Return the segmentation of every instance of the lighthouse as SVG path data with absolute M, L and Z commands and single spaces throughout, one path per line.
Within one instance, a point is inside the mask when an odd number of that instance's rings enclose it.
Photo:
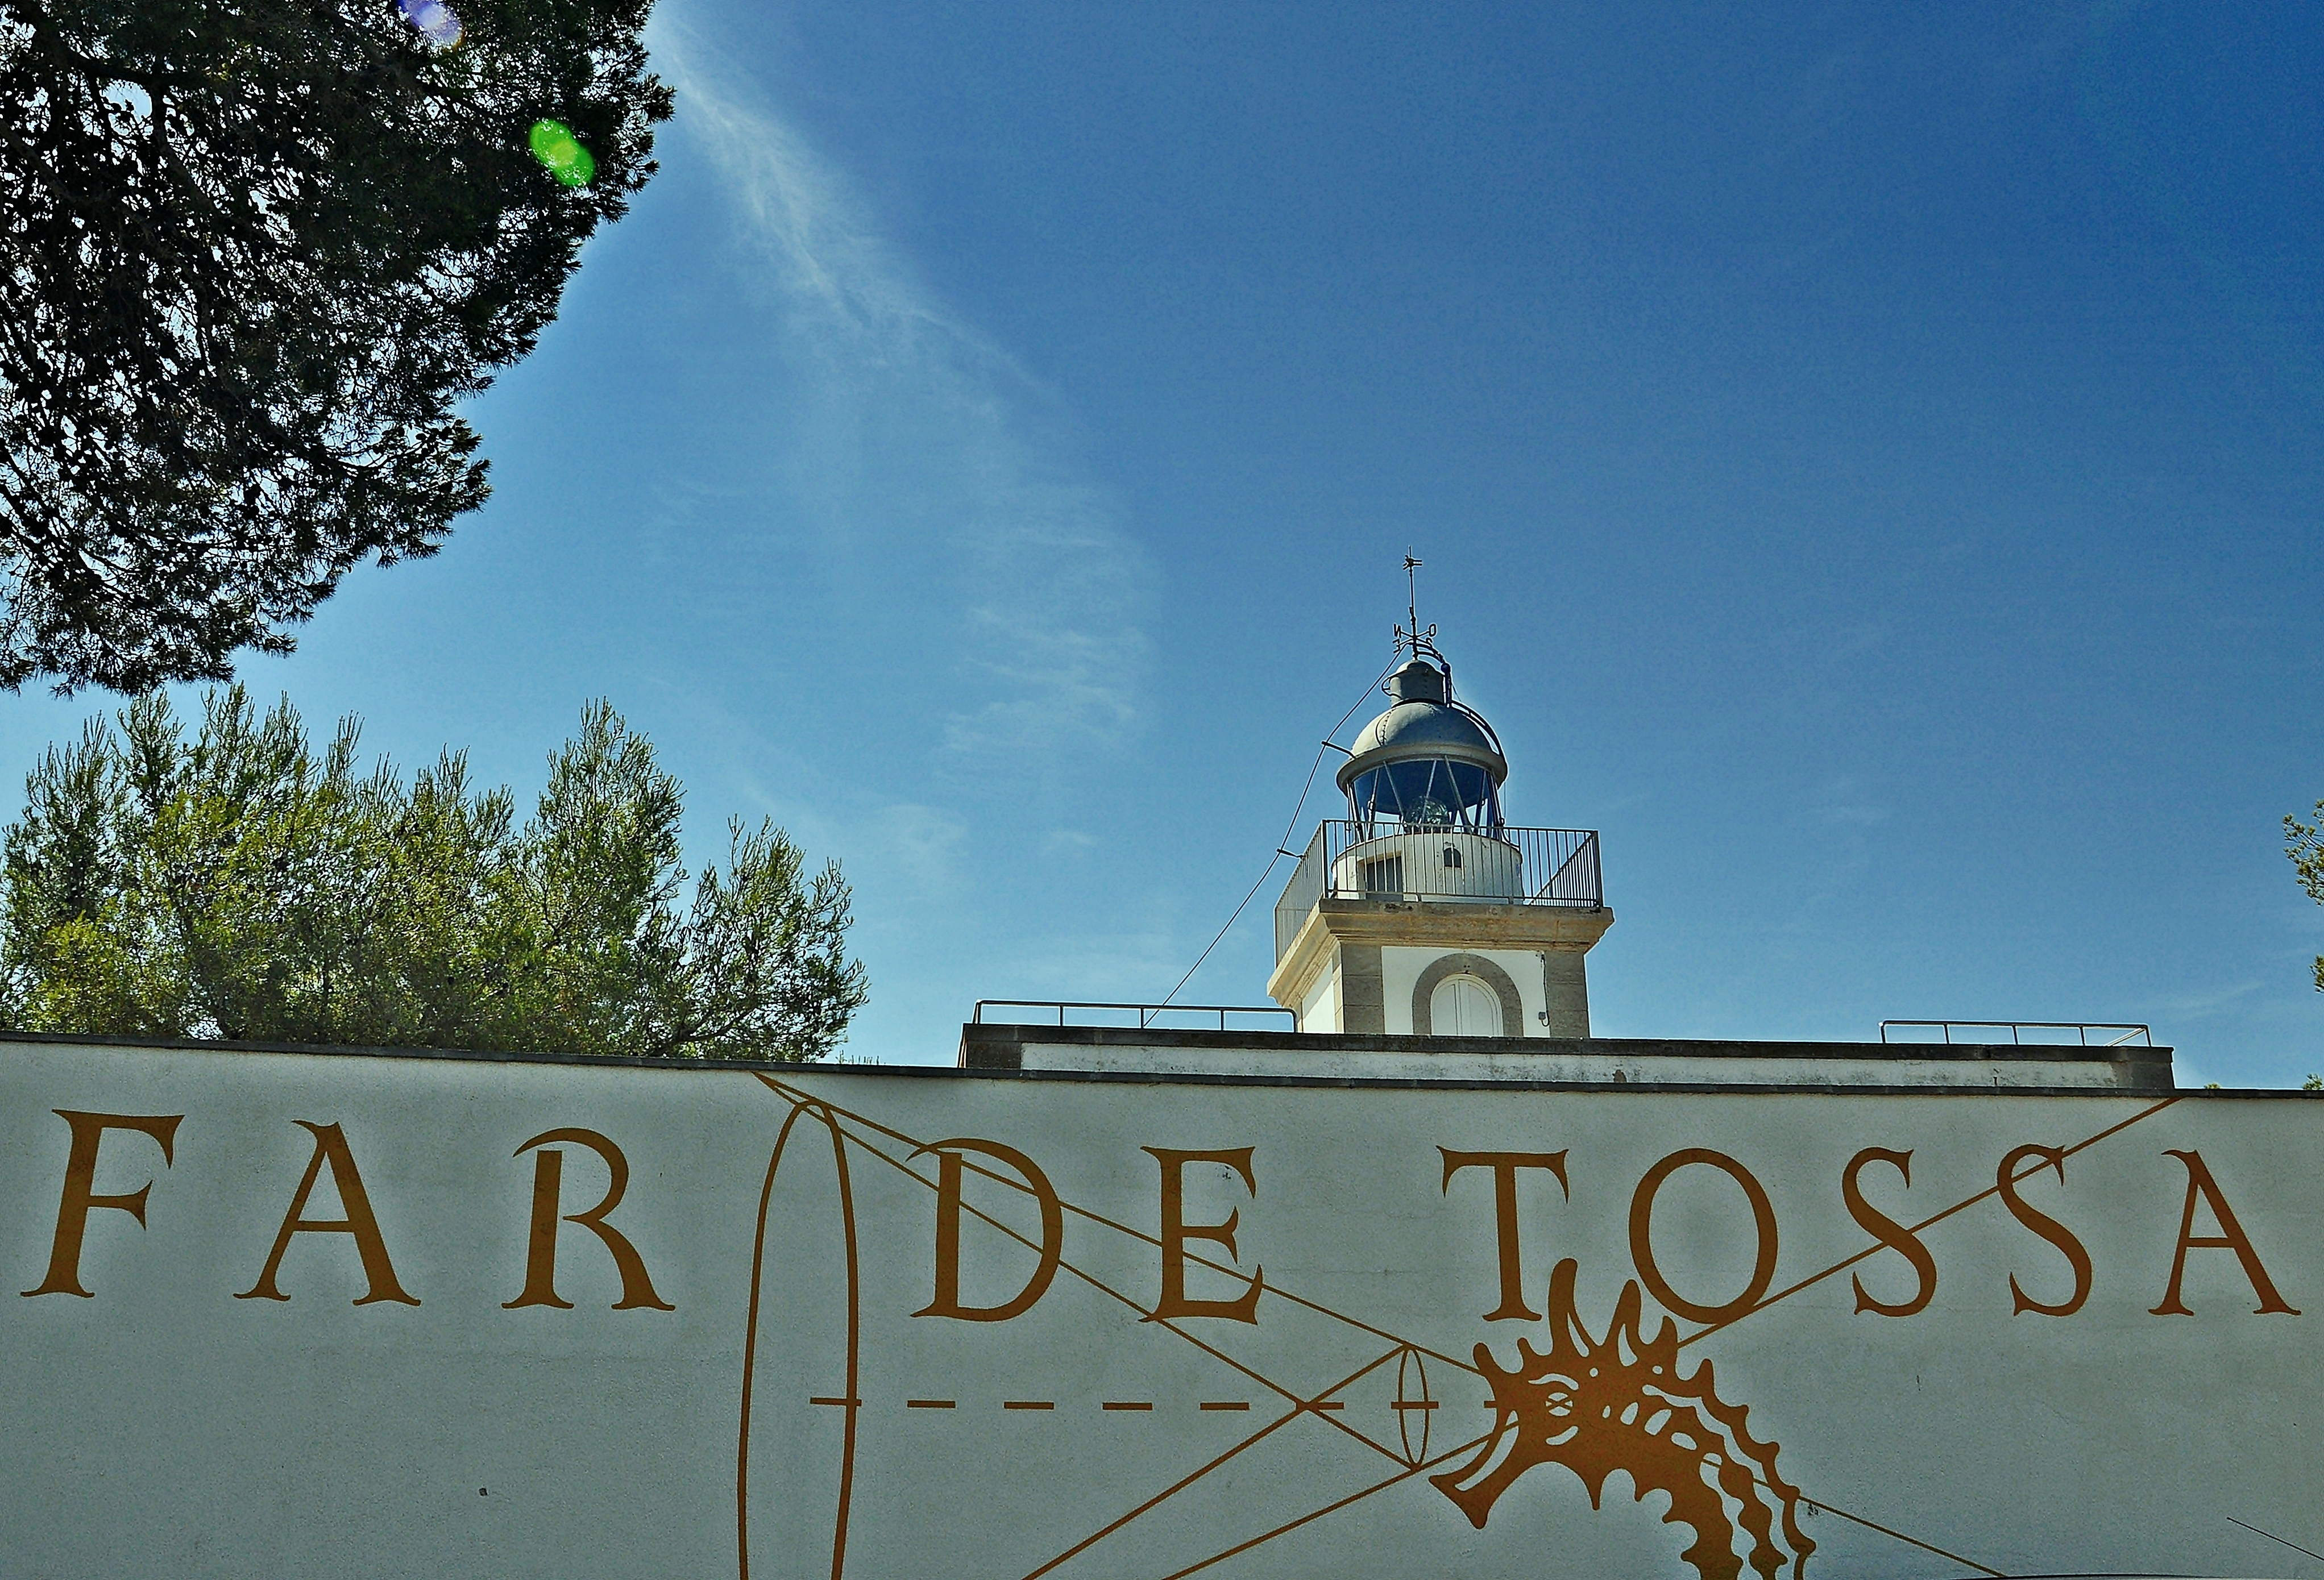
M 1336 777 L 1347 814 L 1319 824 L 1276 909 L 1276 963 L 1267 990 L 1294 1014 L 1299 1033 L 1479 1038 L 1586 1038 L 1591 1035 L 1585 958 L 1615 920 L 1604 903 L 1596 831 L 1515 825 L 1506 821 L 1502 794 L 1510 768 L 1491 724 L 1459 698 L 1431 627 L 1398 635 L 1410 657 L 1385 683 L 1390 706 L 1362 729 Z
M 2142 1024 L 1882 1022 L 1878 1042 L 1826 1043 L 1597 1036 L 1591 1024 L 1586 957 L 1611 927 L 1596 831 L 1514 823 L 1509 818 L 1510 760 L 1492 723 L 1457 694 L 1452 666 L 1409 602 L 1390 670 L 1379 678 L 1389 704 L 1357 733 L 1335 777 L 1344 805 L 1313 829 L 1290 878 L 1276 905 L 1268 1005 L 1156 1003 L 981 999 L 962 1032 L 961 1068 L 1213 1079 L 1499 1083 L 1798 1089 L 2172 1092 L 2172 1055 Z M 1247 911 L 1239 904 L 1212 946 Z

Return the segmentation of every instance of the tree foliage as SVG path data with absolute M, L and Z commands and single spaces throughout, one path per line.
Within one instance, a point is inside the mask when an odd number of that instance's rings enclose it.
M 586 241 L 650 175 L 651 125 L 670 109 L 638 41 L 650 0 L 458 0 L 459 42 L 437 0 L 407 17 L 392 0 L 0 0 L 0 686 L 47 674 L 65 691 L 90 682 L 133 693 L 171 679 L 226 678 L 235 648 L 288 651 L 290 631 L 355 564 L 429 555 L 487 492 L 475 436 L 452 409 L 533 346 Z M 535 156 L 530 134 L 546 118 L 571 130 L 595 178 Z
M 851 896 L 835 862 L 808 877 L 799 850 L 777 826 L 732 823 L 726 868 L 705 869 L 682 906 L 681 787 L 606 703 L 591 704 L 576 736 L 555 755 L 534 814 L 519 828 L 511 791 L 472 787 L 464 754 L 448 752 L 406 781 L 387 763 L 359 772 L 352 719 L 318 752 L 286 699 L 261 717 L 238 686 L 211 692 L 191 738 L 163 696 L 148 694 L 47 755 L 29 777 L 26 812 L 5 834 L 5 914 L 0 914 L 0 1011 L 19 1029 L 142 1037 L 213 1037 L 290 1043 L 542 1050 L 648 1056 L 816 1059 L 832 1052 L 866 995 L 863 969 L 845 957 Z
M 2319 801 L 2315 808 L 2316 824 L 2306 824 L 2288 814 L 2284 819 L 2287 855 L 2294 865 L 2300 881 L 2312 899 L 2324 905 L 2324 801 Z M 2315 980 L 2319 990 L 2324 992 L 2324 957 L 2319 957 L 2314 963 Z

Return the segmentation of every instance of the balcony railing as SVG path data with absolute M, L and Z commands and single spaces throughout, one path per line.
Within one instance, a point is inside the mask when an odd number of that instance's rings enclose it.
M 1591 910 L 1603 908 L 1598 835 L 1591 831 L 1503 827 L 1489 833 L 1382 820 L 1327 820 L 1320 825 L 1276 907 L 1276 955 L 1279 961 L 1311 910 L 1326 898 L 1561 906 Z
M 975 1002 L 972 1024 L 1053 1024 L 1058 1026 L 1129 1026 L 1134 1022 L 1135 1029 L 1211 1029 L 1207 1023 L 1215 1016 L 1215 1030 L 1296 1030 L 1296 1014 L 1280 1006 L 1153 1005 L 1108 1002 L 996 1000 L 983 999 Z M 1277 1016 L 1293 1022 L 1290 1027 L 1273 1024 Z M 1241 1023 L 1230 1026 L 1229 1016 L 1241 1017 Z M 1015 1011 L 1031 1012 L 1040 1017 L 1037 1022 L 1028 1015 Z
M 1997 1046 L 1999 1036 L 1981 1034 L 2007 1030 L 2011 1044 L 2102 1046 L 2110 1047 L 2128 1045 L 2135 1040 L 2143 1045 L 2153 1046 L 2150 1025 L 2141 1023 L 2070 1023 L 1913 1020 L 1890 1019 L 1880 1023 L 1881 1042 L 1904 1044 L 1937 1043 Z M 1901 1034 L 1892 1035 L 1892 1027 Z

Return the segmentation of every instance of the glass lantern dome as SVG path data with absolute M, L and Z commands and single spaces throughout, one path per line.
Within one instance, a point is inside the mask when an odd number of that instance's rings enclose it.
M 1349 796 L 1351 817 L 1370 838 L 1406 831 L 1452 831 L 1498 837 L 1504 825 L 1499 794 L 1508 770 L 1496 738 L 1482 717 L 1452 699 L 1449 670 L 1416 657 L 1393 674 L 1388 686 L 1394 704 L 1359 733 L 1350 759 L 1337 773 L 1338 786 Z

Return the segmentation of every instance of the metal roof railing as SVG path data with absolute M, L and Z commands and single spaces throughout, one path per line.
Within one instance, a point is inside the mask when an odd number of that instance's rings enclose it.
M 1086 1001 L 1045 1001 L 979 999 L 974 1005 L 972 1024 L 1031 1024 L 1023 1018 L 987 1017 L 987 1007 L 1055 1012 L 1056 1026 L 1066 1026 L 1068 1012 L 1102 1012 L 1114 1015 L 1135 1015 L 1137 1030 L 1163 1027 L 1166 1017 L 1189 1015 L 1217 1015 L 1217 1030 L 1229 1031 L 1228 1015 L 1263 1015 L 1286 1017 L 1296 1030 L 1296 1017 L 1292 1010 L 1279 1006 L 1154 1005 Z M 1071 1024 L 1099 1026 L 1125 1024 L 1120 1020 L 1080 1020 Z
M 1880 1023 L 1881 1041 L 1885 1043 L 1900 1041 L 1890 1036 L 1890 1028 L 1932 1028 L 1941 1030 L 1941 1039 L 1918 1039 L 1952 1043 L 1954 1028 L 2009 1031 L 2011 1044 L 2023 1045 L 2026 1040 L 2020 1033 L 2027 1030 L 2076 1033 L 2075 1045 L 2107 1047 L 2123 1046 L 2139 1038 L 2144 1046 L 2153 1046 L 2151 1029 L 2146 1024 L 1915 1020 L 1885 1020 Z M 2033 1039 L 2033 1045 L 2067 1045 L 2064 1037 Z M 2121 1033 L 2092 1043 L 2091 1033 Z M 1991 1045 L 1997 1039 L 1965 1039 L 1973 1045 Z

